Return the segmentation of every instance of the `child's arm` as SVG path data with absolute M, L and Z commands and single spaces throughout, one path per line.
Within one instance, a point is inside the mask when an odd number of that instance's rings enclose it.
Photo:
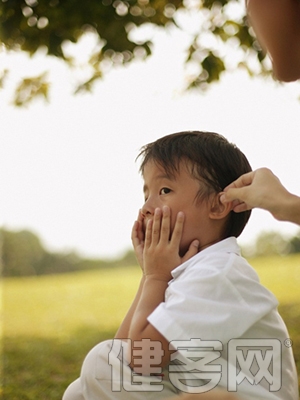
M 179 255 L 179 247 L 183 230 L 184 218 L 183 212 L 178 214 L 173 232 L 170 239 L 170 211 L 168 207 L 164 207 L 163 211 L 156 208 L 153 220 L 149 220 L 146 229 L 143 255 L 144 269 L 144 281 L 139 300 L 133 313 L 129 331 L 129 336 L 134 348 L 134 342 L 144 339 L 160 342 L 164 351 L 164 356 L 160 365 L 162 367 L 169 363 L 169 343 L 148 321 L 148 317 L 165 298 L 165 292 L 167 288 L 169 280 L 172 278 L 171 271 L 185 261 L 195 255 L 198 251 L 199 242 L 195 240 L 191 244 L 189 249 L 182 259 Z M 133 349 L 128 348 L 131 353 L 128 357 L 133 360 Z M 144 357 L 148 359 L 147 350 L 145 350 Z M 131 365 L 134 369 L 134 360 Z
M 280 80 L 285 81 L 294 81 L 300 78 L 300 4 L 299 0 L 246 0 L 247 10 L 251 23 L 261 45 L 269 54 L 273 64 L 274 75 Z
M 139 264 L 143 272 L 143 254 L 144 242 L 143 221 L 143 217 L 140 210 L 139 213 L 138 218 L 133 225 L 131 237 L 134 250 Z M 115 336 L 116 339 L 128 339 L 129 328 L 131 323 L 132 317 L 134 313 L 142 292 L 145 279 L 144 272 L 143 274 L 140 283 L 139 287 L 133 302 L 126 315 Z
M 134 313 L 140 298 L 143 288 L 145 278 L 143 274 L 141 279 L 139 287 L 133 302 L 126 315 L 115 336 L 115 339 L 128 339 L 129 333 L 129 328 L 131 323 L 132 317 Z

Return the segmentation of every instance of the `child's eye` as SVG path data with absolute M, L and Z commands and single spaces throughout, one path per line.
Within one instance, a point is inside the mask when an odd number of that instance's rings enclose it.
M 162 188 L 160 192 L 160 194 L 167 194 L 171 192 L 171 189 L 167 188 Z

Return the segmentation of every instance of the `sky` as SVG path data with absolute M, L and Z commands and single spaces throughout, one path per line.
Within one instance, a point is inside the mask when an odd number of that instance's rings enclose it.
M 117 258 L 131 248 L 131 228 L 143 201 L 142 182 L 135 159 L 141 146 L 167 134 L 185 130 L 202 130 L 218 132 L 237 145 L 247 156 L 253 169 L 266 166 L 273 170 L 290 192 L 300 195 L 299 162 L 300 136 L 300 83 L 280 85 L 269 79 L 249 78 L 244 71 L 236 71 L 225 74 L 219 83 L 212 85 L 206 93 L 183 91 L 187 73 L 184 64 L 186 42 L 180 39 L 178 32 L 156 33 L 153 54 L 146 62 L 136 62 L 125 68 L 118 68 L 109 72 L 102 81 L 97 82 L 91 94 L 73 96 L 74 74 L 62 62 L 39 54 L 31 59 L 22 54 L 8 54 L 0 51 L 0 65 L 9 68 L 11 72 L 4 89 L 0 91 L 1 132 L 0 137 L 0 182 L 2 190 L 1 201 L 0 226 L 12 230 L 28 229 L 37 234 L 48 251 L 75 251 L 83 257 Z M 52 82 L 50 102 L 36 101 L 27 108 L 15 108 L 11 103 L 13 86 L 21 76 L 29 76 L 48 70 Z M 267 211 L 255 210 L 239 241 L 241 245 L 251 244 L 260 232 L 274 230 L 290 237 L 299 231 L 295 224 L 275 221 Z M 88 45 L 84 40 L 77 48 L 82 57 Z M 78 69 L 75 76 L 79 77 L 85 73 Z

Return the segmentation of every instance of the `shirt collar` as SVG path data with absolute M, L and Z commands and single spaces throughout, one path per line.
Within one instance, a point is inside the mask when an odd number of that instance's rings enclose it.
M 226 252 L 224 253 L 234 253 L 240 256 L 241 254 L 240 249 L 238 245 L 235 237 L 229 237 L 204 249 L 188 260 L 174 269 L 171 273 L 174 279 L 178 277 L 184 270 L 190 266 L 200 262 L 204 258 L 208 256 L 209 254 Z

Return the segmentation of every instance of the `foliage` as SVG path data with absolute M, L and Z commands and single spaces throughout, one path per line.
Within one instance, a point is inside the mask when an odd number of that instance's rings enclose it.
M 76 253 L 52 253 L 44 249 L 43 245 L 37 236 L 30 231 L 24 230 L 17 232 L 9 231 L 4 229 L 0 229 L 0 237 L 2 240 L 2 260 L 3 264 L 2 273 L 4 277 L 11 276 L 24 276 L 50 274 L 63 273 L 74 271 L 114 267 L 120 265 L 126 266 L 135 264 L 135 257 L 133 252 L 129 251 L 124 256 L 119 259 L 113 260 L 92 260 L 79 257 Z
M 12 400 L 49 400 L 60 399 L 68 384 L 78 377 L 83 359 L 87 353 L 93 346 L 101 341 L 112 337 L 130 305 L 137 289 L 140 276 L 139 267 L 125 268 L 120 267 L 112 270 L 88 271 L 66 274 L 19 278 L 8 278 L 3 283 L 4 319 L 3 396 Z M 300 373 L 300 314 L 299 285 L 293 277 L 299 277 L 299 255 L 284 257 L 266 257 L 255 260 L 255 267 L 265 286 L 272 290 L 281 303 L 279 310 L 288 328 L 290 336 L 293 341 L 293 349 L 297 365 L 298 373 Z
M 0 229 L 0 238 L 2 238 L 2 260 L 3 264 L 2 273 L 4 277 L 15 276 L 23 276 L 53 274 L 77 271 L 110 268 L 121 266 L 126 267 L 138 264 L 133 250 L 129 250 L 118 258 L 106 260 L 100 259 L 89 259 L 83 258 L 75 253 L 52 253 L 45 249 L 38 236 L 31 232 L 26 230 L 18 231 L 17 232 Z M 285 238 L 277 232 L 263 232 L 257 238 L 254 246 L 245 246 L 242 253 L 247 257 L 254 257 L 278 255 L 284 255 L 300 253 L 300 233 L 292 238 Z
M 2 249 L 3 275 L 5 276 L 30 275 L 38 269 L 39 263 L 43 260 L 45 252 L 37 236 L 30 232 L 25 230 L 17 233 L 1 230 L 2 244 Z
M 255 241 L 254 245 L 246 246 L 242 249 L 245 256 L 250 256 L 254 257 L 276 255 L 281 255 L 281 256 L 300 252 L 300 230 L 297 235 L 291 238 L 283 236 L 278 232 L 270 231 L 260 233 Z
M 136 36 L 138 28 L 151 25 L 155 28 L 167 29 L 173 25 L 190 35 L 190 44 L 187 50 L 187 62 L 197 66 L 196 73 L 190 78 L 189 87 L 204 89 L 210 84 L 219 80 L 223 72 L 239 66 L 246 68 L 250 75 L 271 73 L 265 63 L 266 54 L 262 51 L 248 25 L 244 4 L 241 0 L 200 0 L 196 1 L 168 0 L 93 0 L 86 2 L 75 0 L 49 0 L 1 0 L 0 5 L 0 21 L 1 25 L 0 40 L 7 50 L 23 51 L 32 56 L 40 49 L 46 49 L 47 54 L 61 59 L 73 68 L 76 63 L 75 59 L 66 54 L 66 43 L 77 43 L 85 33 L 92 33 L 96 39 L 95 47 L 86 63 L 85 69 L 90 71 L 88 79 L 78 84 L 74 91 L 91 90 L 95 81 L 102 77 L 108 66 L 125 65 L 135 59 L 145 58 L 151 54 L 152 48 L 151 37 Z M 49 82 L 42 76 L 24 78 L 18 88 L 19 92 L 15 99 L 15 105 L 27 104 L 37 95 L 48 96 Z M 190 23 L 196 14 L 199 22 L 194 30 L 190 31 Z M 234 57 L 228 57 L 229 50 L 234 52 Z M 182 22 L 185 17 L 187 23 Z
M 290 241 L 291 251 L 291 253 L 300 253 L 300 233 L 299 231 L 298 235 L 294 236 Z
M 49 84 L 46 78 L 46 73 L 42 74 L 32 78 L 24 78 L 19 84 L 16 88 L 14 99 L 14 104 L 17 106 L 24 106 L 28 104 L 33 98 L 42 97 L 48 101 L 48 96 Z

